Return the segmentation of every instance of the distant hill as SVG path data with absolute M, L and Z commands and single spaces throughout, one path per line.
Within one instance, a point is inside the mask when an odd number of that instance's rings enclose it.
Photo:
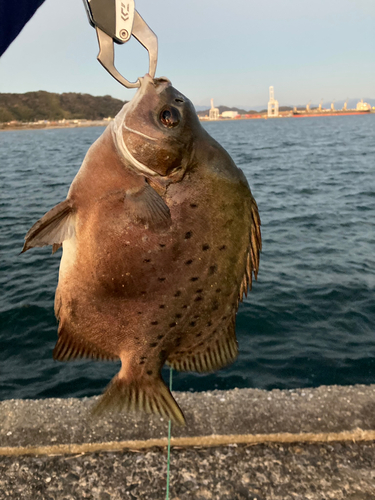
M 0 93 L 0 122 L 8 122 L 14 120 L 28 122 L 42 120 L 80 119 L 97 120 L 109 117 L 114 117 L 125 103 L 108 95 L 104 96 L 93 96 L 88 94 L 74 93 L 66 93 L 60 94 L 43 91 L 38 91 L 21 94 L 5 93 Z

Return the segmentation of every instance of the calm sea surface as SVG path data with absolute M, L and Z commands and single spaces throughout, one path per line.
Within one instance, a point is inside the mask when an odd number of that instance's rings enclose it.
M 375 383 L 375 115 L 294 119 L 234 121 L 204 124 L 209 133 L 223 145 L 246 174 L 259 207 L 262 223 L 263 249 L 258 280 L 248 298 L 241 306 L 237 318 L 237 333 L 240 349 L 239 358 L 233 365 L 213 375 L 175 374 L 173 387 L 178 390 L 228 389 L 236 387 L 289 388 L 336 384 Z M 53 310 L 54 293 L 57 281 L 60 252 L 52 257 L 50 248 L 34 249 L 20 256 L 24 235 L 34 222 L 66 196 L 70 184 L 91 144 L 103 132 L 103 128 L 0 132 L 0 184 L 1 188 L 0 235 L 0 399 L 82 396 L 99 394 L 118 370 L 118 364 L 87 361 L 60 363 L 52 360 L 52 351 L 58 335 Z

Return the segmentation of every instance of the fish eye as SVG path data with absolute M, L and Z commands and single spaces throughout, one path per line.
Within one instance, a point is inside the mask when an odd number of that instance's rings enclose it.
M 180 115 L 179 111 L 175 108 L 170 106 L 168 106 L 161 111 L 159 117 L 160 121 L 165 127 L 170 128 L 176 127 L 180 122 Z

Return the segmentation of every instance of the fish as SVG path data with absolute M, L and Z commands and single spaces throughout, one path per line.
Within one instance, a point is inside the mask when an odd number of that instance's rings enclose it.
M 213 372 L 236 360 L 238 351 L 235 326 L 237 309 L 258 273 L 261 244 L 260 220 L 257 205 L 244 174 L 235 164 L 227 152 L 202 127 L 191 101 L 173 87 L 168 78 L 155 78 L 145 75 L 137 92 L 89 149 L 65 199 L 45 214 L 26 234 L 23 251 L 51 244 L 53 253 L 62 246 L 58 285 L 55 296 L 55 314 L 58 321 L 58 339 L 52 354 L 55 360 L 66 361 L 84 358 L 103 360 L 121 360 L 121 367 L 102 396 L 94 412 L 100 414 L 111 409 L 152 413 L 170 419 L 177 424 L 185 425 L 183 412 L 162 379 L 161 370 L 165 363 L 177 371 Z

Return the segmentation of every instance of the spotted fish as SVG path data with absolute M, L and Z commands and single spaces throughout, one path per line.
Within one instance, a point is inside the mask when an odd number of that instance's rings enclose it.
M 53 352 L 54 360 L 65 361 L 84 357 L 105 360 L 121 360 L 121 368 L 100 400 L 97 411 L 113 407 L 159 414 L 183 425 L 184 415 L 161 378 L 161 369 L 165 363 L 180 371 L 212 372 L 230 363 L 237 357 L 235 319 L 239 302 L 257 275 L 261 245 L 260 222 L 257 206 L 244 175 L 227 153 L 201 126 L 191 102 L 173 87 L 168 79 L 153 79 L 147 74 L 134 98 L 126 104 L 100 137 L 90 148 L 71 186 L 66 199 L 47 212 L 27 233 L 23 250 L 53 244 L 53 251 L 63 247 L 55 300 L 55 313 L 59 322 L 57 343 Z

